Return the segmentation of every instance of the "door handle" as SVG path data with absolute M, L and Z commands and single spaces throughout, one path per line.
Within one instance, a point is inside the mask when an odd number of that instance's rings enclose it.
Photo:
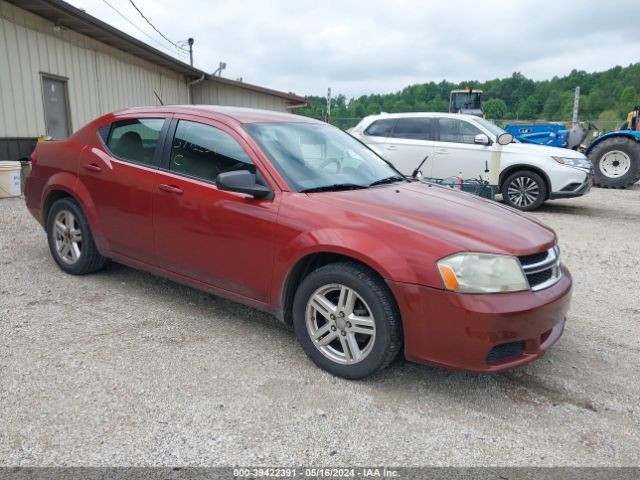
M 91 163 L 87 164 L 83 164 L 82 167 L 87 170 L 94 172 L 101 172 L 102 170 L 102 168 L 98 165 L 95 163 Z
M 391 145 L 386 147 L 387 150 L 397 150 L 398 148 L 398 147 L 394 145 Z
M 447 155 L 449 153 L 447 149 L 438 149 L 434 152 L 437 154 L 442 155 Z
M 180 188 L 176 186 L 164 184 L 159 184 L 159 189 L 166 192 L 180 195 L 183 194 L 183 190 Z

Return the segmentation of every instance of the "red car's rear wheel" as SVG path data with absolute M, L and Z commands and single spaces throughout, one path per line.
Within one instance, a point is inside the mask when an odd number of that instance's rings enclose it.
M 52 205 L 47 218 L 47 229 L 48 241 L 51 253 L 58 266 L 64 271 L 71 274 L 80 275 L 94 272 L 102 268 L 108 260 L 100 254 L 95 245 L 86 217 L 77 202 L 69 196 L 58 200 Z

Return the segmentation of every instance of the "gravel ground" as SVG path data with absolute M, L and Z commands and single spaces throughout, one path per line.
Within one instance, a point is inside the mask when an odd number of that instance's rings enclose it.
M 114 263 L 98 274 L 78 278 L 61 273 L 50 257 L 44 232 L 28 213 L 22 199 L 0 199 L 0 465 L 44 466 L 77 465 L 367 465 L 640 466 L 640 279 L 640 183 L 628 191 L 594 190 L 585 198 L 550 202 L 534 215 L 557 230 L 565 261 L 575 277 L 575 294 L 565 334 L 542 360 L 518 370 L 491 376 L 452 372 L 400 360 L 374 378 L 357 382 L 338 379 L 317 369 L 305 356 L 291 331 L 282 328 L 266 314 Z

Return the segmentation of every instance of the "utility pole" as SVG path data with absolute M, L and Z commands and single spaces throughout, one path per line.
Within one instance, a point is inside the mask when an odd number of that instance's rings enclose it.
M 326 118 L 325 120 L 327 124 L 328 123 L 330 122 L 331 106 L 331 89 L 330 87 L 328 88 L 327 99 Z
M 194 39 L 192 38 L 188 38 L 189 51 L 190 59 L 190 65 L 193 66 L 193 47 Z
M 573 113 L 572 123 L 574 126 L 578 124 L 579 102 L 580 94 L 580 88 L 578 85 L 575 89 Z

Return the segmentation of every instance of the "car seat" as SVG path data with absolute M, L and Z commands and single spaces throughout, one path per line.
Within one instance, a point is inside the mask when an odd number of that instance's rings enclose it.
M 144 161 L 143 154 L 143 145 L 141 137 L 136 131 L 129 131 L 124 133 L 118 141 L 115 151 L 118 155 L 124 158 L 140 162 Z

